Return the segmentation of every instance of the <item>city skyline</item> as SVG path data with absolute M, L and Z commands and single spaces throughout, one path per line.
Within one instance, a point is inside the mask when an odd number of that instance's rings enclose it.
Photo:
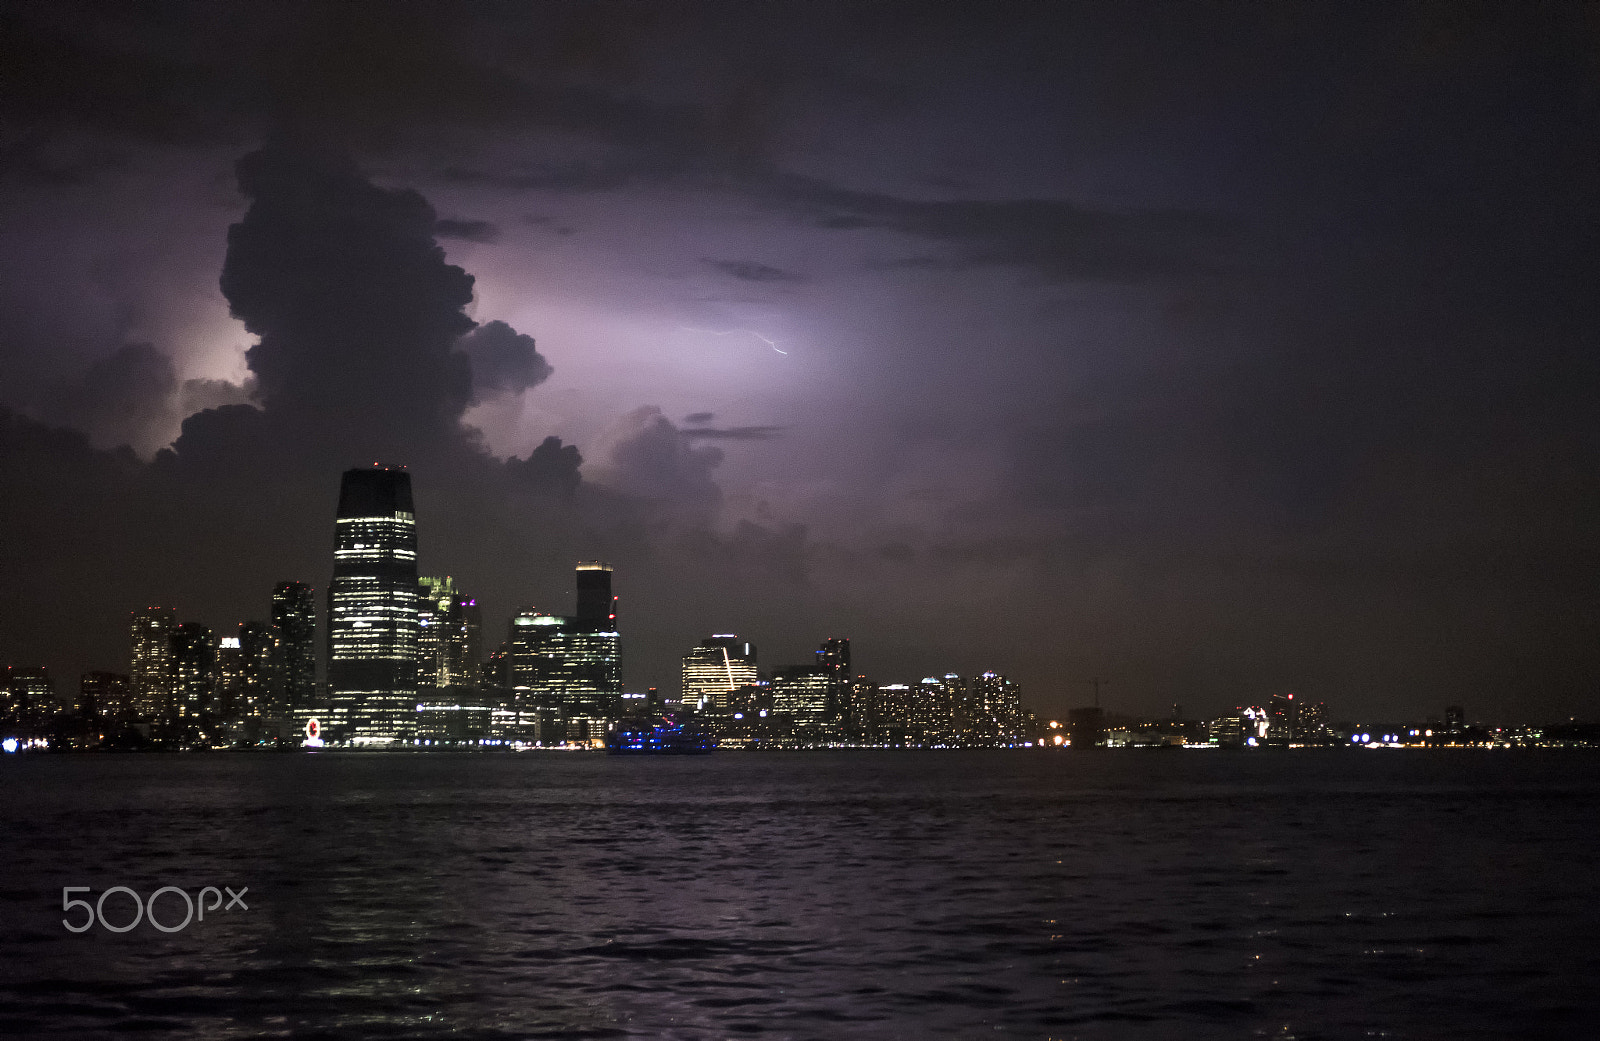
M 1600 705 L 1600 443 L 1592 122 L 1600 90 L 1583 9 L 1116 7 L 556 5 L 525 10 L 444 3 L 382 14 L 345 4 L 284 19 L 247 5 L 178 5 L 182 18 L 92 1 L 8 9 L 0 39 L 0 286 L 0 562 L 13 594 L 0 603 L 0 660 L 69 676 L 119 667 L 131 610 L 164 603 L 227 637 L 278 581 L 322 582 L 332 475 L 382 461 L 415 475 L 426 575 L 454 575 L 496 634 L 521 607 L 574 604 L 572 561 L 606 560 L 627 576 L 628 668 L 665 686 L 708 633 L 745 633 L 772 663 L 806 663 L 829 632 L 852 636 L 861 672 L 911 681 L 929 665 L 970 675 L 1000 667 L 1050 715 L 1084 704 L 1093 677 L 1113 677 L 1108 704 L 1151 716 L 1177 701 L 1204 715 L 1292 690 L 1357 716 L 1423 716 L 1451 703 L 1505 719 L 1591 717 Z

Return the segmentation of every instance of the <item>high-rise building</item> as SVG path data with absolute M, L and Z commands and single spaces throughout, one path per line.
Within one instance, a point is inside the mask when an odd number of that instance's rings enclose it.
M 574 621 L 580 626 L 595 631 L 616 631 L 616 599 L 612 593 L 611 582 L 613 569 L 610 565 L 599 561 L 580 562 L 576 567 L 577 611 Z
M 271 603 L 271 622 L 278 632 L 283 701 L 281 712 L 287 715 L 311 707 L 316 699 L 316 616 L 313 587 L 303 582 L 285 580 L 274 587 Z
M 956 721 L 957 698 L 962 688 L 960 677 L 951 672 L 943 677 L 933 676 L 923 678 L 912 690 L 909 734 L 921 743 L 927 745 L 946 745 L 955 743 L 957 734 Z
M 1014 744 L 1024 740 L 1027 725 L 1018 687 L 1004 676 L 991 671 L 987 671 L 968 682 L 967 715 L 963 726 L 970 743 L 989 744 Z
M 1303 744 L 1320 744 L 1329 743 L 1332 737 L 1327 721 L 1326 707 L 1324 702 L 1307 702 L 1300 702 L 1297 709 L 1296 730 L 1296 742 Z
M 154 719 L 174 709 L 173 672 L 171 638 L 177 625 L 173 610 L 164 608 L 151 607 L 132 612 L 130 624 L 130 673 L 135 713 L 145 719 Z
M 511 678 L 515 703 L 523 714 L 540 719 L 540 741 L 586 741 L 604 737 L 605 720 L 616 716 L 621 693 L 616 633 L 587 631 L 573 624 L 573 619 L 527 611 L 513 617 L 510 636 Z
M 450 576 L 442 578 L 426 577 L 419 579 L 418 619 L 419 625 L 419 686 L 434 688 L 438 691 L 472 689 L 480 688 L 481 641 L 481 613 L 476 600 L 459 593 Z
M 875 719 L 878 738 L 885 743 L 899 745 L 908 743 L 912 713 L 912 690 L 908 684 L 895 683 L 875 687 L 871 716 Z
M 174 713 L 179 724 L 178 733 L 185 739 L 191 739 L 214 711 L 217 671 L 218 639 L 210 628 L 197 623 L 181 623 L 174 630 L 171 639 L 174 699 Z
M 831 671 L 821 666 L 809 665 L 777 668 L 769 685 L 775 711 L 791 720 L 798 736 L 804 739 L 821 740 L 834 677 Z
M 10 666 L 0 676 L 0 720 L 11 727 L 36 728 L 45 726 L 66 708 L 57 697 L 47 670 L 42 667 L 22 667 Z
M 413 740 L 416 713 L 418 632 L 417 605 L 416 525 L 410 477 L 403 469 L 352 469 L 343 474 L 336 524 L 334 573 L 329 589 L 329 644 L 328 667 L 331 735 L 356 745 L 380 745 Z
M 1278 747 L 1285 747 L 1297 740 L 1298 734 L 1297 704 L 1293 693 L 1287 694 L 1275 694 L 1270 697 L 1268 707 L 1268 721 L 1267 744 Z
M 816 653 L 817 666 L 829 676 L 829 688 L 824 713 L 825 721 L 838 732 L 842 733 L 851 728 L 851 687 L 852 679 L 850 655 L 850 644 L 848 638 L 830 638 L 824 641 Z
M 512 697 L 518 713 L 538 720 L 539 741 L 594 741 L 604 738 L 607 721 L 619 715 L 622 689 L 619 633 L 616 629 L 615 597 L 611 594 L 612 567 L 599 561 L 577 564 L 577 616 L 556 616 L 529 609 L 512 618 L 508 643 Z
M 239 630 L 241 680 L 233 711 L 235 718 L 249 726 L 255 737 L 260 734 L 260 725 L 268 721 L 277 721 L 283 724 L 279 731 L 286 732 L 293 727 L 286 720 L 290 711 L 288 675 L 288 646 L 279 627 L 262 621 L 241 622 Z
M 214 713 L 218 719 L 227 724 L 231 724 L 237 721 L 243 697 L 244 677 L 244 656 L 239 636 L 220 637 L 216 658 L 216 669 Z
M 719 634 L 707 638 L 682 658 L 682 704 L 692 707 L 725 710 L 729 708 L 729 695 L 738 688 L 755 683 L 757 679 L 756 651 L 753 645 L 733 634 Z
M 132 687 L 129 675 L 103 671 L 92 671 L 81 674 L 78 710 L 84 718 L 121 721 L 132 717 L 135 711 L 132 699 Z

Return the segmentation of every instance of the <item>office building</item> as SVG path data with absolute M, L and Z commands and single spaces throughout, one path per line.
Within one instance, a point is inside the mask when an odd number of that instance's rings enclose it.
M 78 712 L 87 719 L 122 721 L 133 718 L 135 711 L 130 677 L 125 674 L 103 671 L 92 671 L 81 674 Z
M 616 600 L 611 591 L 612 568 L 606 563 L 594 561 L 577 564 L 577 615 L 559 616 L 528 609 L 513 617 L 508 640 L 509 674 L 513 707 L 521 720 L 532 720 L 541 743 L 603 741 L 608 721 L 620 714 L 622 692 L 620 638 L 616 628 Z
M 824 738 L 823 730 L 836 677 L 832 670 L 822 666 L 809 665 L 777 668 L 770 682 L 770 690 L 774 711 L 791 721 L 797 737 L 803 740 L 818 741 Z
M 952 673 L 942 677 L 932 676 L 924 678 L 912 688 L 908 734 L 924 745 L 948 745 L 956 742 L 956 711 L 957 695 L 960 689 L 960 677 Z
M 241 623 L 239 630 L 241 679 L 233 707 L 233 717 L 249 726 L 249 737 L 261 736 L 260 727 L 270 722 L 278 724 L 283 733 L 293 728 L 288 719 L 290 712 L 290 648 L 279 626 L 260 621 Z M 307 663 L 297 658 L 293 661 L 298 666 Z
M 476 691 L 480 686 L 481 634 L 481 613 L 476 600 L 465 596 L 455 587 L 451 576 L 442 578 L 424 577 L 419 580 L 418 619 L 418 679 L 420 688 L 441 691 L 470 689 Z
M 270 620 L 278 633 L 283 703 L 280 710 L 286 716 L 300 710 L 308 709 L 316 702 L 316 614 L 313 588 L 304 582 L 284 581 L 275 586 L 272 594 Z
M 173 735 L 187 740 L 196 738 L 214 712 L 217 674 L 218 639 L 210 628 L 197 623 L 181 623 L 172 631 L 171 648 L 174 699 L 171 717 L 177 722 Z
M 378 746 L 413 741 L 417 700 L 418 592 L 416 522 L 409 474 L 397 468 L 352 469 L 343 474 L 336 523 L 334 572 L 329 589 L 329 718 L 323 722 L 332 739 L 356 745 Z
M 578 626 L 593 631 L 616 631 L 616 598 L 613 594 L 611 584 L 613 569 L 609 564 L 599 561 L 580 562 L 575 569 L 577 596 L 577 612 L 573 619 Z
M 1294 693 L 1272 695 L 1267 706 L 1268 724 L 1266 743 L 1274 747 L 1286 747 L 1298 739 L 1298 708 Z
M 244 679 L 244 662 L 240 638 L 236 636 L 219 638 L 216 657 L 215 698 L 213 714 L 220 721 L 231 724 L 237 719 L 238 706 L 242 702 Z
M 828 690 L 824 714 L 825 722 L 841 735 L 851 725 L 850 712 L 852 678 L 850 654 L 850 643 L 848 638 L 827 638 L 816 652 L 816 666 L 828 675 Z
M 57 697 L 47 670 L 41 667 L 12 667 L 6 668 L 0 679 L 0 720 L 12 728 L 37 729 L 47 725 L 66 708 Z
M 172 609 L 150 607 L 132 612 L 130 623 L 130 674 L 135 712 L 143 719 L 154 719 L 172 710 L 174 705 L 171 639 L 177 624 Z
M 730 709 L 730 696 L 733 691 L 757 681 L 756 651 L 754 645 L 733 634 L 718 634 L 707 638 L 682 658 L 682 685 L 681 704 L 694 709 L 707 708 L 721 711 Z
M 575 625 L 572 618 L 525 611 L 512 618 L 510 641 L 510 667 L 513 702 L 520 714 L 535 721 L 541 743 L 594 741 L 604 737 L 605 720 L 616 715 L 622 691 L 619 680 L 617 633 L 591 632 Z

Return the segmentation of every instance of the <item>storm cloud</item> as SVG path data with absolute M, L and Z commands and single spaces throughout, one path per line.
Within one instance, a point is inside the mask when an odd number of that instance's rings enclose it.
M 1600 663 L 1600 608 L 1592 592 L 1600 510 L 1593 116 L 1600 90 L 1582 7 L 1477 8 L 1421 3 L 1378 8 L 928 5 L 274 7 L 226 2 L 150 7 L 72 1 L 0 12 L 0 387 L 9 495 L 0 555 L 18 596 L 0 608 L 0 649 L 13 660 L 116 667 L 129 606 L 164 601 L 216 621 L 245 616 L 274 580 L 326 578 L 328 521 L 340 469 L 381 459 L 412 468 L 427 567 L 451 572 L 496 612 L 565 605 L 573 559 L 612 559 L 627 618 L 629 683 L 670 683 L 683 650 L 709 631 L 749 631 L 778 662 L 803 659 L 822 634 L 847 632 L 874 679 L 913 679 L 928 669 L 999 668 L 1042 705 L 1070 707 L 1082 675 L 1111 675 L 1121 707 L 1213 711 L 1292 688 L 1348 716 L 1433 713 L 1447 701 L 1515 715 L 1588 712 Z

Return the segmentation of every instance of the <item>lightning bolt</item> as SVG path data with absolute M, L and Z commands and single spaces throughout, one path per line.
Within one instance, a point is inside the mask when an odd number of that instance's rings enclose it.
M 742 333 L 756 338 L 764 343 L 777 353 L 787 356 L 789 352 L 783 351 L 777 346 L 777 342 L 751 329 L 743 328 L 737 328 L 721 331 L 683 326 L 678 329 L 686 332 L 707 334 L 719 337 L 724 337 Z

